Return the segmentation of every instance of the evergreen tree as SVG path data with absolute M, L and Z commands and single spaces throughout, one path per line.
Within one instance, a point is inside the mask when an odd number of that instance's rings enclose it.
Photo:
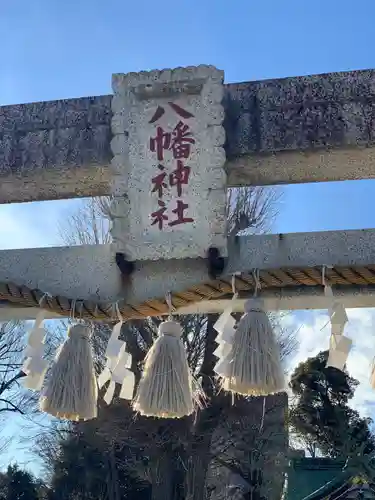
M 323 454 L 332 457 L 347 456 L 356 453 L 358 449 L 367 454 L 372 453 L 375 449 L 375 442 L 369 428 L 371 420 L 360 417 L 359 413 L 348 405 L 349 401 L 353 398 L 358 381 L 349 376 L 347 372 L 330 367 L 326 368 L 328 352 L 324 351 L 300 364 L 291 376 L 290 387 L 295 397 L 295 402 L 290 411 L 290 424 L 295 433 L 305 438 L 309 441 L 316 443 Z
M 60 442 L 60 452 L 53 466 L 53 472 L 49 500 L 100 500 L 104 499 L 113 500 L 136 498 L 140 500 L 148 500 L 149 496 L 144 484 L 129 475 L 118 465 L 121 461 L 120 457 L 111 455 L 116 452 L 106 448 L 100 439 L 96 439 L 97 446 L 94 446 L 84 438 L 84 435 L 73 428 L 72 434 Z
M 38 500 L 38 494 L 35 482 L 33 476 L 29 472 L 22 470 L 16 465 L 9 465 L 7 470 L 6 477 L 6 487 L 5 500 Z

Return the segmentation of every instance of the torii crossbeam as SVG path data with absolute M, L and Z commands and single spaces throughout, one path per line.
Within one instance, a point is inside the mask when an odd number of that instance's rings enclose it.
M 375 305 L 375 229 L 242 237 L 233 242 L 227 242 L 222 225 L 222 195 L 226 187 L 363 179 L 375 178 L 375 146 L 371 117 L 374 113 L 375 71 L 370 70 L 226 85 L 222 85 L 222 73 L 213 67 L 202 67 L 114 76 L 114 95 L 0 107 L 0 203 L 9 203 L 104 195 L 114 195 L 114 245 L 0 251 L 0 283 L 15 283 L 18 287 L 2 286 L 0 296 L 4 300 L 1 317 L 34 318 L 40 294 L 45 291 L 57 298 L 50 301 L 50 317 L 68 316 L 71 303 L 63 297 L 86 302 L 85 312 L 99 319 L 110 318 L 110 305 L 120 300 L 124 303 L 125 316 L 134 317 L 165 313 L 164 293 L 173 292 L 175 306 L 180 313 L 221 311 L 231 293 L 230 274 L 242 272 L 236 283 L 243 296 L 253 291 L 251 270 L 255 268 L 261 271 L 262 292 L 270 309 L 300 309 L 324 307 L 321 277 L 321 266 L 328 266 L 327 277 L 346 307 L 369 307 Z M 219 215 L 209 222 L 201 220 L 193 227 L 200 236 L 196 242 L 192 231 L 181 232 L 175 242 L 172 229 L 164 233 L 142 225 L 150 213 L 131 225 L 129 210 L 140 209 L 164 186 L 145 182 L 146 177 L 134 173 L 153 166 L 160 175 L 168 171 L 171 188 L 182 182 L 184 154 L 182 150 L 163 162 L 157 147 L 159 128 L 163 130 L 162 143 L 174 140 L 165 131 L 173 128 L 168 112 L 174 112 L 180 122 L 173 123 L 175 134 L 188 125 L 193 131 L 188 142 L 198 152 L 190 157 L 191 175 L 197 186 L 181 203 L 191 204 L 200 199 L 207 219 L 211 210 Z M 225 274 L 215 281 L 209 280 L 202 250 L 210 242 L 229 255 Z M 113 257 L 122 245 L 135 263 L 135 271 L 130 283 L 123 285 Z M 160 190 L 153 202 L 164 208 Z M 144 238 L 143 254 L 137 259 L 142 234 Z M 171 170 L 173 157 L 180 170 Z M 171 258 L 152 252 L 164 250 Z M 240 299 L 235 305 L 240 310 L 244 301 Z M 197 210 L 189 219 L 198 220 Z M 164 150 L 172 151 L 172 142 Z M 204 172 L 199 165 L 208 165 Z

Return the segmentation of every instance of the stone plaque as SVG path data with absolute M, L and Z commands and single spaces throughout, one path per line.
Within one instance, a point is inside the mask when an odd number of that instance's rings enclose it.
M 114 197 L 112 205 L 112 237 L 117 251 L 123 251 L 130 260 L 149 260 L 204 257 L 210 246 L 218 247 L 224 256 L 227 252 L 226 237 L 226 177 L 224 169 L 225 153 L 223 148 L 225 137 L 223 125 L 224 111 L 222 106 L 223 88 L 223 73 L 210 65 L 168 70 L 113 75 L 112 127 L 113 139 L 111 144 L 114 157 L 112 161 L 112 190 Z

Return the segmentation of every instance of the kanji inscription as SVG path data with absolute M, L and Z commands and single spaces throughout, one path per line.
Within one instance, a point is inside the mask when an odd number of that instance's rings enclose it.
M 113 241 L 116 247 L 134 260 L 149 260 L 205 256 L 208 247 L 217 246 L 225 255 L 226 251 L 225 218 L 226 178 L 224 170 L 225 156 L 223 146 L 225 138 L 222 123 L 224 115 L 221 103 L 223 92 L 223 73 L 209 65 L 193 68 L 114 75 L 113 120 L 114 138 L 112 142 L 114 157 L 112 162 L 114 203 L 116 210 L 112 230 Z M 185 91 L 193 81 L 195 92 Z
M 188 186 L 191 168 L 183 163 L 182 159 L 189 160 L 191 151 L 191 147 L 195 144 L 195 140 L 188 124 L 179 121 L 171 132 L 165 131 L 162 127 L 158 126 L 156 130 L 156 136 L 150 138 L 150 151 L 156 154 L 158 162 L 165 161 L 165 154 L 170 154 L 172 158 L 176 163 L 168 173 L 164 165 L 159 163 L 157 167 L 161 172 L 152 178 L 152 188 L 151 193 L 158 193 L 158 209 L 151 213 L 151 226 L 156 225 L 159 230 L 163 230 L 166 224 L 170 227 L 176 226 L 180 224 L 193 223 L 194 219 L 185 215 L 185 212 L 189 209 L 189 204 L 184 202 L 182 198 L 182 185 Z M 186 118 L 194 118 L 193 114 L 185 110 L 181 107 L 173 103 L 169 103 L 174 111 L 179 115 Z M 154 123 L 165 114 L 165 109 L 159 105 L 149 123 Z M 167 192 L 170 200 L 169 206 L 170 210 L 168 215 L 168 207 L 163 199 Z M 174 192 L 167 191 L 176 186 L 176 193 L 179 199 L 175 200 Z M 175 217 L 170 216 L 175 213 Z

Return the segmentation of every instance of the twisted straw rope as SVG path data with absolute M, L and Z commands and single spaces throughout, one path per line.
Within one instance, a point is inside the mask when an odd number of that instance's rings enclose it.
M 0 283 L 0 300 L 11 302 L 16 307 L 28 307 L 39 308 L 42 301 L 42 308 L 64 317 L 72 315 L 86 319 L 101 321 L 114 321 L 113 303 L 99 303 L 86 300 L 77 300 L 60 296 L 49 296 L 40 290 L 16 285 L 12 283 Z M 312 268 L 286 268 L 264 271 L 260 271 L 260 281 L 261 289 L 279 289 L 305 286 L 314 287 L 322 285 L 321 267 Z M 216 300 L 232 294 L 232 277 L 228 276 L 217 280 L 207 281 L 182 291 L 172 293 L 172 303 L 175 308 L 187 306 L 205 300 Z M 375 265 L 365 266 L 336 267 L 326 270 L 326 279 L 329 284 L 345 286 L 356 285 L 375 285 Z M 163 315 L 169 313 L 169 307 L 164 298 L 152 299 L 136 305 L 124 304 L 119 303 L 119 310 L 124 320 L 137 319 L 142 319 L 146 317 Z M 238 292 L 253 292 L 255 284 L 252 273 L 245 273 L 235 277 L 235 287 Z

